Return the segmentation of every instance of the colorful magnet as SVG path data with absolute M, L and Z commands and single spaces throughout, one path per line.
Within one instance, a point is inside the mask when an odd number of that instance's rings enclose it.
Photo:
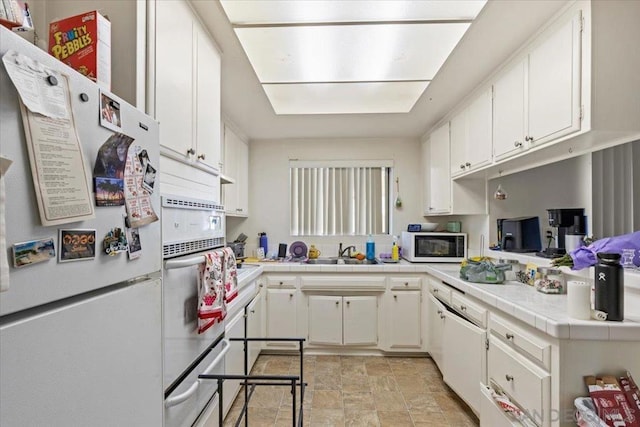
M 95 230 L 87 229 L 59 229 L 59 262 L 64 262 L 86 260 L 95 259 Z
M 126 236 L 122 229 L 117 227 L 109 231 L 105 237 L 103 241 L 103 248 L 105 252 L 109 255 L 114 256 L 119 253 L 128 251 L 128 245 Z
M 13 263 L 14 267 L 19 268 L 45 261 L 56 257 L 55 247 L 53 238 L 43 239 L 35 240 L 14 244 L 12 248 L 13 258 Z

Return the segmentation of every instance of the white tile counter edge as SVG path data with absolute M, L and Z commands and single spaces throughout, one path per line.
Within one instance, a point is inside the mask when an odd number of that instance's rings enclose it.
M 361 273 L 428 273 L 456 288 L 482 301 L 488 305 L 496 308 L 549 335 L 561 339 L 640 341 L 640 317 L 627 316 L 623 322 L 582 321 L 570 318 L 567 314 L 567 295 L 547 295 L 536 291 L 533 287 L 516 282 L 510 282 L 500 285 L 477 284 L 464 281 L 458 277 L 459 264 L 413 264 L 403 260 L 397 264 L 381 265 L 308 265 L 296 263 L 273 262 L 254 264 L 259 266 L 240 278 L 242 282 L 254 279 L 264 272 L 321 273 L 340 273 L 344 272 Z M 636 280 L 631 280 L 631 286 L 636 287 Z M 625 274 L 625 285 L 629 282 Z
M 533 287 L 517 282 L 508 282 L 498 285 L 470 283 L 458 278 L 459 266 L 450 264 L 428 264 L 426 268 L 427 273 L 431 274 L 455 288 L 479 299 L 489 305 L 498 309 L 551 336 L 562 339 L 605 340 L 640 341 L 640 318 L 628 315 L 623 322 L 605 322 L 592 320 L 586 321 L 570 318 L 567 314 L 567 295 L 549 295 L 536 291 Z

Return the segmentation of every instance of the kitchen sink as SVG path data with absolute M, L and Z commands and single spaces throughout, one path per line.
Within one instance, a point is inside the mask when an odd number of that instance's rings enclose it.
M 323 258 L 309 259 L 305 262 L 308 264 L 314 264 L 318 265 L 327 264 L 338 264 L 361 265 L 372 265 L 383 264 L 378 260 L 360 260 L 353 258 L 345 258 L 332 257 L 328 258 Z

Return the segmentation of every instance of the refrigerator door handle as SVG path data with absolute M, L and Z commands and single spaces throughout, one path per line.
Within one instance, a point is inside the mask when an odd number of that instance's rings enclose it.
M 198 378 L 186 391 L 178 395 L 170 397 L 166 399 L 164 404 L 165 408 L 172 407 L 182 403 L 187 400 L 193 396 L 197 390 L 202 380 Z M 209 374 L 222 359 L 227 354 L 230 349 L 230 344 L 227 339 L 223 339 L 222 343 L 224 347 L 219 354 L 201 374 Z
M 172 269 L 176 269 L 188 267 L 198 265 L 206 262 L 206 257 L 203 255 L 197 255 L 199 256 L 188 257 L 190 258 L 182 257 L 178 259 L 167 260 L 164 265 L 166 270 Z

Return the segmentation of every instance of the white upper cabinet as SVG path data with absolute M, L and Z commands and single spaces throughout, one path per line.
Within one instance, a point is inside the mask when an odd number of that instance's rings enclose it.
M 186 3 L 179 1 L 156 2 L 156 73 L 155 112 L 156 118 L 160 123 L 160 142 L 162 146 L 171 150 L 182 157 L 188 157 L 188 153 L 192 148 L 194 141 L 194 108 L 192 96 L 193 92 L 193 21 L 192 12 Z
M 209 35 L 204 29 L 186 1 L 167 1 L 156 1 L 155 78 L 155 117 L 160 123 L 160 141 L 163 155 L 214 174 L 218 174 L 220 165 L 220 96 L 221 62 L 220 54 Z
M 451 182 L 449 168 L 449 152 L 450 142 L 449 123 L 438 128 L 431 134 L 430 139 L 423 142 L 422 147 L 424 182 L 424 215 L 447 213 L 451 211 Z
M 557 138 L 580 129 L 580 89 L 581 13 L 578 12 L 566 23 L 530 52 L 529 57 L 528 91 L 529 123 L 528 139 L 531 144 L 537 144 Z
M 228 126 L 224 126 L 224 174 L 228 177 L 232 178 L 235 182 L 223 185 L 223 201 L 227 215 L 245 217 L 249 215 L 248 197 L 249 163 L 249 149 L 247 144 Z
M 526 75 L 527 61 L 523 60 L 510 69 L 495 82 L 493 88 L 494 93 L 493 104 L 493 142 L 494 156 L 497 160 L 504 157 L 521 151 L 525 149 L 526 111 L 525 107 L 526 97 Z
M 492 97 L 491 88 L 483 92 L 464 109 L 451 119 L 451 175 L 455 176 L 463 174 L 489 164 L 492 159 Z
M 221 127 L 221 58 L 215 46 L 206 32 L 196 24 L 194 34 L 197 44 L 197 58 L 196 71 L 197 75 L 196 112 L 196 160 L 206 166 L 220 171 L 220 167 L 221 139 L 220 141 Z
M 493 86 L 494 93 L 493 108 L 493 150 L 494 160 L 499 161 L 581 130 L 581 53 L 582 45 L 581 30 L 582 14 L 580 10 L 574 12 L 558 26 L 541 37 L 539 41 L 530 48 L 525 56 L 499 76 Z

